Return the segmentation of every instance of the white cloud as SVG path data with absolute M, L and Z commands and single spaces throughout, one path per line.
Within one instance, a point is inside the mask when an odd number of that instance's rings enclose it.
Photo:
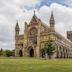
M 53 5 L 52 3 L 50 7 L 46 6 L 42 6 L 39 11 L 40 11 L 40 15 L 42 20 L 48 25 L 49 25 L 49 20 L 51 13 L 52 10 L 55 18 L 55 22 L 56 30 L 58 32 L 65 37 L 66 37 L 66 32 L 70 30 L 72 30 L 72 23 L 71 25 L 72 21 L 72 8 L 67 7 L 56 3 L 53 3 Z
M 42 6 L 39 10 L 40 14 L 40 18 L 41 18 L 43 22 L 49 25 L 50 14 L 51 10 L 50 7 L 43 5 L 45 6 Z
M 38 2 L 41 0 L 26 0 L 20 1 L 22 0 L 15 0 L 17 1 L 14 0 L 18 5 L 23 6 L 30 7 L 28 6 L 34 7 L 37 3 L 37 5 L 41 3 Z
M 10 47 L 10 48 L 14 48 L 14 42 L 13 44 L 14 40 L 14 30 L 17 19 L 21 19 L 19 18 L 23 16 L 22 15 L 25 17 L 24 15 L 27 15 L 23 12 L 26 11 L 27 11 L 26 14 L 28 12 L 26 8 L 27 7 L 32 7 L 33 8 L 37 5 L 39 5 L 40 1 L 38 0 L 21 0 L 23 1 L 19 0 L 0 0 L 0 48 L 5 48 L 3 49 L 8 48 Z M 9 47 L 7 46 L 9 45 Z M 8 43 L 9 41 L 9 44 Z
M 35 6 L 40 4 L 40 0 L 21 0 L 23 1 L 19 0 L 1 0 L 0 3 L 0 48 L 9 48 L 7 49 L 12 48 L 14 48 L 14 30 L 17 19 L 19 20 L 20 30 L 21 28 L 21 33 L 23 33 L 24 29 L 23 31 L 24 27 L 24 23 L 26 20 L 29 24 L 31 18 L 33 14 L 33 11 L 36 10 L 36 14 L 39 18 L 43 19 L 41 20 L 48 25 L 49 25 L 49 20 L 51 12 L 52 9 L 53 11 L 56 23 L 56 31 L 60 33 L 61 34 L 66 37 L 66 31 L 68 30 L 72 30 L 72 23 L 71 25 L 72 21 L 72 8 L 71 8 L 64 6 L 61 5 L 56 3 L 51 4 L 51 6 L 49 7 L 45 5 L 41 7 L 37 10 L 36 8 L 35 10 Z M 25 7 L 32 7 L 32 9 L 29 9 L 29 10 Z
M 69 6 L 72 7 L 72 0 L 64 0 L 64 3 Z
M 57 26 L 56 27 L 57 31 L 61 33 L 62 35 L 66 37 L 66 33 L 64 33 L 68 30 L 72 30 L 72 24 L 71 26 L 72 20 L 72 8 L 71 8 L 64 6 L 63 6 L 55 3 L 51 5 L 52 10 L 53 8 L 55 18 L 56 20 L 56 24 Z M 59 28 L 61 26 L 63 28 Z M 63 31 L 60 31 L 58 30 L 62 30 Z M 57 28 L 58 26 L 58 29 Z

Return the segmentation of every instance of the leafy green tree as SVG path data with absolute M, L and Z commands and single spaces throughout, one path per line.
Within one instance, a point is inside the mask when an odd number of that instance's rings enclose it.
M 3 49 L 1 48 L 0 52 L 0 56 L 4 55 L 3 54 Z
M 55 51 L 55 45 L 53 44 L 53 40 L 49 37 L 48 41 L 45 43 L 44 49 L 46 54 L 48 55 L 49 59 L 51 59 L 51 57 Z
M 15 56 L 15 50 L 5 50 L 5 55 L 6 57 Z
M 8 57 L 12 56 L 12 52 L 9 50 L 7 50 L 5 51 L 6 57 Z

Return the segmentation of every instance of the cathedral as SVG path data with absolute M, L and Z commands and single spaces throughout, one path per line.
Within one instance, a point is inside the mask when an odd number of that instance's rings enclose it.
M 54 16 L 52 11 L 51 14 L 49 22 L 49 25 L 51 26 L 48 26 L 41 21 L 41 19 L 39 19 L 36 15 L 34 11 L 34 14 L 30 22 L 29 23 L 25 22 L 24 25 L 25 23 L 24 34 L 21 35 L 19 34 L 20 30 L 19 26 L 18 21 L 17 21 L 15 29 L 15 56 L 20 57 L 34 57 L 38 58 L 42 57 L 40 58 L 44 57 L 44 52 L 43 50 L 45 42 L 47 41 L 49 37 L 51 37 L 55 45 L 57 46 L 55 52 L 52 56 L 54 58 L 72 58 L 72 31 L 68 31 L 67 34 L 67 38 L 65 38 L 57 32 L 56 33 L 55 26 L 55 21 Z

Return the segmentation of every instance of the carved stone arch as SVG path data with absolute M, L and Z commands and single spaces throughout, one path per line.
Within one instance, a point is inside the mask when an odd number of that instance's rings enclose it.
M 28 49 L 28 56 L 30 57 L 34 57 L 34 48 L 31 46 L 29 46 Z
M 27 51 L 29 52 L 31 48 L 35 49 L 34 48 L 33 46 L 28 46 Z
M 23 55 L 23 54 L 22 50 L 19 50 L 19 56 L 22 57 Z

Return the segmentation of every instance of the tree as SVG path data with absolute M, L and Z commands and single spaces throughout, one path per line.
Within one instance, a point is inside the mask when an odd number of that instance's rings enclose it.
M 12 52 L 9 50 L 7 50 L 5 51 L 6 57 L 8 57 L 12 56 Z
M 51 59 L 51 57 L 55 51 L 55 45 L 53 44 L 53 40 L 49 37 L 48 41 L 46 42 L 44 48 L 46 55 L 48 55 L 49 59 Z
M 3 54 L 3 49 L 1 48 L 0 52 L 0 56 L 4 55 Z
M 5 55 L 6 57 L 15 56 L 15 50 L 5 50 Z

